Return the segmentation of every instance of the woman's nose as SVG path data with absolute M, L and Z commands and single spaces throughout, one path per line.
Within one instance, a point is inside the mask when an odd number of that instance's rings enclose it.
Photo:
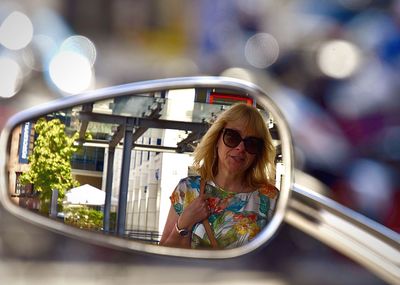
M 245 148 L 244 143 L 242 140 L 237 147 L 236 148 L 236 149 L 241 151 L 245 151 Z

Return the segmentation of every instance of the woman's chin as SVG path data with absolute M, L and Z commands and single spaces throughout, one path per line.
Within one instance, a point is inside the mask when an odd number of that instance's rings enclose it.
M 247 169 L 243 167 L 243 164 L 239 165 L 232 165 L 228 168 L 228 172 L 230 175 L 234 175 L 235 176 L 244 174 L 246 170 Z

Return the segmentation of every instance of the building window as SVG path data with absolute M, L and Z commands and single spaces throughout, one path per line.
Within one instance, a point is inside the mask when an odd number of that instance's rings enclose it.
M 20 175 L 22 174 L 21 172 L 17 172 L 16 174 L 16 178 L 15 193 L 17 195 L 23 195 L 30 194 L 32 189 L 32 185 L 31 184 L 25 185 L 21 184 L 20 181 Z
M 157 138 L 156 144 L 158 145 L 156 146 L 161 146 L 162 141 L 161 138 Z M 156 156 L 157 155 L 161 152 L 156 152 Z

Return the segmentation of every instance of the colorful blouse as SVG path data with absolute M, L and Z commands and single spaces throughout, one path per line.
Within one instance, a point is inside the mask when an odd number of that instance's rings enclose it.
M 214 182 L 207 182 L 205 188 L 205 195 L 211 210 L 211 214 L 208 219 L 220 248 L 232 248 L 240 246 L 252 240 L 268 222 L 271 219 L 279 193 L 277 189 L 270 185 L 248 193 L 241 193 L 229 192 L 219 187 Z M 200 176 L 191 176 L 181 180 L 173 192 L 170 198 L 173 206 L 178 215 L 181 215 L 184 210 L 193 200 L 199 196 L 200 190 Z M 194 248 L 210 247 L 210 242 L 203 226 L 201 222 L 192 227 L 191 247 Z

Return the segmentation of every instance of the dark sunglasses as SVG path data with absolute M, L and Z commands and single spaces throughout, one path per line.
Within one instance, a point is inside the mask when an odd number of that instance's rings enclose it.
M 244 146 L 246 151 L 251 154 L 257 154 L 261 153 L 263 144 L 263 140 L 259 138 L 255 137 L 248 137 L 242 138 L 240 134 L 235 130 L 227 128 L 223 128 L 223 141 L 225 145 L 231 148 L 234 148 L 238 146 L 242 141 L 244 142 Z

